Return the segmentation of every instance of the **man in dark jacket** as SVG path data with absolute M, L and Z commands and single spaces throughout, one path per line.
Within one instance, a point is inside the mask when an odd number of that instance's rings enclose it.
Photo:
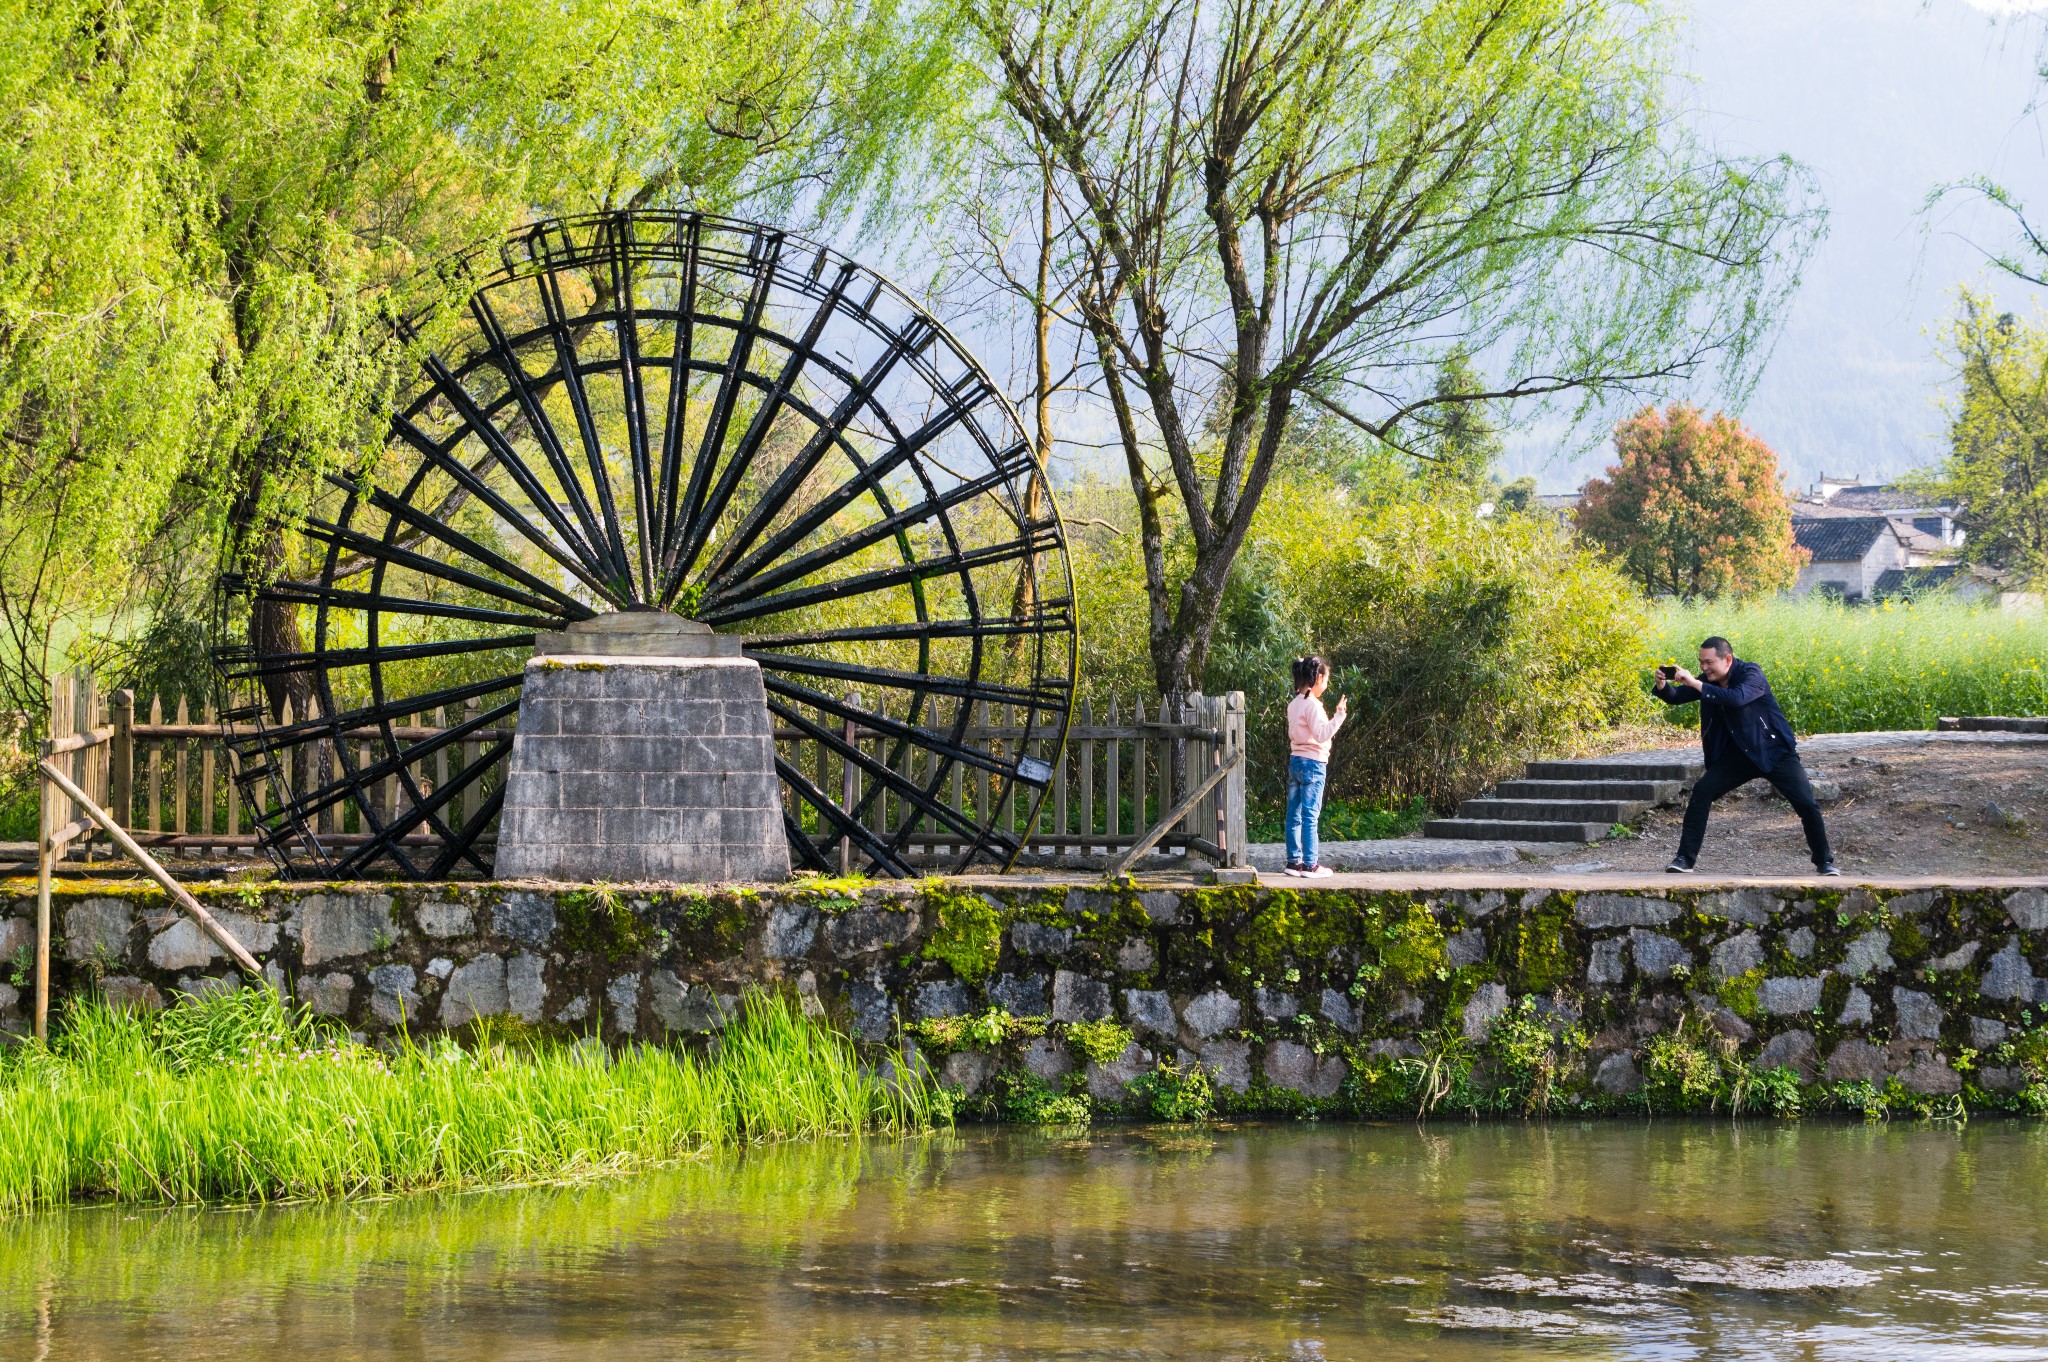
M 1775 699 L 1760 666 L 1734 658 L 1727 639 L 1717 636 L 1706 639 L 1699 649 L 1700 676 L 1678 666 L 1652 690 L 1666 704 L 1701 703 L 1701 732 L 1706 769 L 1694 786 L 1684 818 L 1679 850 L 1667 870 L 1677 874 L 1693 870 L 1714 800 L 1759 776 L 1771 782 L 1800 817 L 1814 864 L 1821 875 L 1837 875 L 1824 822 L 1797 751 L 1792 730 Z

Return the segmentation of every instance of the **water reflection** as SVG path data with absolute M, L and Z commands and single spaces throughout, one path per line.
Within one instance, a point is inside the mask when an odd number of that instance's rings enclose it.
M 16 1358 L 555 1358 L 1226 1359 L 1575 1358 L 2048 1359 L 2048 1131 L 2034 1125 L 1980 1123 L 1968 1129 L 1799 1125 L 1344 1127 L 968 1134 L 930 1141 L 780 1147 L 618 1183 L 439 1198 L 224 1212 L 87 1210 L 0 1225 L 0 1354 Z

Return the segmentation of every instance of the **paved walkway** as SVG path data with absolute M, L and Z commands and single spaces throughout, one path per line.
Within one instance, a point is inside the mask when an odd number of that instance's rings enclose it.
M 1615 851 L 1612 842 L 1577 843 L 1494 840 L 1426 839 L 1418 836 L 1370 841 L 1323 841 L 1319 848 L 1322 861 L 1347 882 L 1391 875 L 1406 883 L 1436 872 L 1520 868 L 1526 876 L 1540 877 L 1546 883 L 1558 883 L 1557 876 L 1592 873 L 1591 864 L 1605 861 Z M 2048 735 L 2000 732 L 1907 730 L 1824 734 L 1803 737 L 1798 741 L 1803 756 L 1824 761 L 1875 750 L 1978 748 L 2048 748 Z M 1279 874 L 1284 864 L 1284 847 L 1278 843 L 1261 843 L 1250 847 L 1251 862 L 1263 873 Z M 1621 762 L 1668 759 L 1673 751 L 1697 751 L 1689 747 L 1636 750 L 1603 755 L 1599 760 Z
M 1473 870 L 1432 872 L 1335 874 L 1324 880 L 1303 880 L 1279 874 L 1260 874 L 1260 884 L 1271 888 L 1401 890 L 1530 889 L 1623 892 L 1798 886 L 1833 892 L 1858 887 L 1891 890 L 1911 890 L 1929 888 L 2005 890 L 2048 886 L 2048 874 L 2009 877 L 1953 876 L 1776 876 L 1689 875 L 1626 873 L 1560 873 Z M 1089 887 L 1102 884 L 1101 877 L 1082 874 L 1016 874 L 957 877 L 955 882 L 996 886 L 1058 886 Z M 1140 886 L 1168 888 L 1205 886 L 1195 873 L 1135 876 Z

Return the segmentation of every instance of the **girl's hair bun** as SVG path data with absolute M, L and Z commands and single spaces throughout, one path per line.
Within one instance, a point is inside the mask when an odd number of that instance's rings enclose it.
M 1292 664 L 1292 676 L 1294 688 L 1297 692 L 1306 691 L 1314 685 L 1317 679 L 1329 671 L 1328 664 L 1318 656 L 1311 654 L 1296 659 Z

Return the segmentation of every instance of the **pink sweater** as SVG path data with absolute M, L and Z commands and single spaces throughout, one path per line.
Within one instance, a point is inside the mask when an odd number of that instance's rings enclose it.
M 1327 716 L 1320 700 L 1304 693 L 1298 695 L 1287 708 L 1287 726 L 1291 754 L 1327 763 L 1329 759 L 1332 740 L 1344 722 L 1343 716 Z

